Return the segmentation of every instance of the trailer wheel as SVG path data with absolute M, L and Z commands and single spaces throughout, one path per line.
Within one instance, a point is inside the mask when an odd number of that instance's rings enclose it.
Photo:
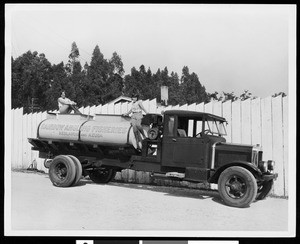
M 114 178 L 116 174 L 115 170 L 111 169 L 106 169 L 102 170 L 103 169 L 99 170 L 94 170 L 89 172 L 89 176 L 92 181 L 98 184 L 108 183 L 109 182 Z
M 261 183 L 258 187 L 258 191 L 257 193 L 256 200 L 262 200 L 266 198 L 268 196 L 272 189 L 273 183 L 274 185 L 274 180 L 269 180 L 271 181 L 266 181 Z
M 76 167 L 72 159 L 64 155 L 59 155 L 54 158 L 50 166 L 49 171 L 49 175 L 50 179 L 55 186 L 60 187 L 67 187 L 71 186 L 74 181 L 76 173 Z
M 226 204 L 230 206 L 242 208 L 249 206 L 254 200 L 257 194 L 257 185 L 256 180 L 252 173 L 246 169 L 242 167 L 237 166 L 233 166 L 226 169 L 222 172 L 219 178 L 218 183 L 218 187 L 219 193 L 221 197 Z
M 82 166 L 80 162 L 77 157 L 76 157 L 72 155 L 67 155 L 70 159 L 71 157 L 71 161 L 72 159 L 75 165 L 76 171 L 76 173 L 75 178 L 73 183 L 72 184 L 72 185 L 76 185 L 79 182 L 82 175 Z

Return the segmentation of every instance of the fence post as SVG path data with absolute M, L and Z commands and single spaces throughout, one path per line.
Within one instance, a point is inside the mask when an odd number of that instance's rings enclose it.
M 30 114 L 27 114 L 27 134 L 28 138 L 33 138 L 32 133 L 31 127 L 32 125 L 32 113 L 28 113 Z M 31 144 L 27 143 L 27 153 L 28 151 L 27 158 L 27 166 L 26 168 L 30 165 L 32 156 L 31 157 L 32 152 L 31 148 Z
M 102 105 L 101 104 L 97 106 L 95 112 L 95 114 L 101 114 L 102 112 Z
M 157 103 L 156 99 L 152 99 L 154 100 L 149 101 L 149 108 L 148 112 L 151 113 L 156 113 L 157 109 Z
M 114 109 L 114 113 L 117 114 L 121 114 L 121 103 L 117 103 L 116 105 L 115 103 Z
M 15 142 L 16 133 L 15 129 L 17 125 L 16 124 L 17 119 L 16 121 L 15 109 L 12 109 L 11 112 L 11 117 L 12 121 L 11 126 L 12 124 L 11 133 L 11 158 L 12 168 L 16 167 L 16 159 L 15 157 L 16 153 Z
M 251 137 L 252 144 L 262 144 L 262 136 L 261 129 L 262 131 L 261 124 L 261 100 L 262 99 L 258 98 L 251 101 L 251 131 L 252 139 Z
M 221 116 L 222 118 L 222 102 L 220 101 L 216 101 L 218 102 L 214 102 L 213 105 L 212 109 L 213 113 L 214 114 L 218 116 Z
M 239 100 L 237 100 L 232 103 L 232 142 L 237 143 L 241 143 L 241 101 Z
M 196 105 L 196 111 L 200 112 L 204 112 L 204 102 L 201 103 Z
M 278 174 L 278 177 L 274 184 L 274 192 L 275 194 L 280 196 L 284 195 L 284 167 L 283 163 L 284 159 L 283 150 L 283 130 L 282 101 L 282 97 L 281 95 L 274 98 L 272 98 L 272 118 L 273 124 L 272 122 L 273 143 L 272 141 L 273 147 L 273 155 L 272 159 L 276 162 L 275 170 Z
M 22 125 L 23 129 L 22 140 L 22 168 L 26 168 L 28 160 L 27 156 L 28 154 L 28 148 L 27 144 L 29 144 L 27 137 L 28 138 L 27 121 L 28 114 L 24 114 L 22 118 Z
M 272 158 L 273 153 L 272 146 L 273 139 L 272 128 L 272 110 L 271 97 L 267 97 L 267 98 L 262 99 L 261 104 L 262 124 L 262 145 L 264 153 L 263 154 L 263 160 L 273 159 Z
M 283 98 L 283 148 L 284 146 L 283 152 L 284 158 L 283 156 L 284 174 L 284 195 L 287 196 L 288 196 L 288 178 L 289 174 L 288 173 L 289 166 L 288 149 L 289 136 L 288 129 L 288 115 L 289 117 L 288 108 L 288 97 L 286 96 L 284 97 Z
M 244 144 L 251 144 L 251 106 L 251 99 L 248 99 L 241 102 L 241 142 Z
M 227 120 L 228 124 L 226 128 L 227 136 L 225 136 L 227 142 L 232 142 L 232 109 L 232 104 L 231 100 L 228 101 L 223 103 L 222 106 L 222 117 L 223 117 Z

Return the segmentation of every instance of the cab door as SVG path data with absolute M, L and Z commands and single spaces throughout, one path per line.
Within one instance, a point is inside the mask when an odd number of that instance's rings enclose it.
M 179 118 L 176 116 L 170 116 L 166 119 L 165 124 L 166 128 L 163 140 L 162 149 L 162 166 L 175 167 L 204 167 L 204 152 L 205 148 L 204 139 L 200 137 L 194 137 L 197 135 L 197 131 L 203 128 L 197 128 L 197 123 L 192 119 L 183 118 Z

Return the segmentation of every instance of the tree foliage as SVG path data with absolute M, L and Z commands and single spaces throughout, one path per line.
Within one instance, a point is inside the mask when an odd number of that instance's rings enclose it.
M 247 89 L 239 96 L 235 96 L 234 92 L 212 93 L 207 92 L 205 86 L 201 83 L 197 74 L 189 70 L 188 66 L 184 66 L 180 75 L 175 72 L 169 72 L 168 68 L 159 69 L 155 72 L 151 71 L 150 67 L 146 67 L 142 64 L 138 68 L 132 67 L 129 74 L 125 74 L 123 62 L 121 57 L 117 52 L 113 52 L 110 59 L 106 59 L 100 50 L 98 45 L 94 48 L 90 63 L 86 62 L 82 68 L 80 61 L 80 51 L 75 42 L 73 42 L 71 48 L 67 64 L 61 63 L 52 65 L 42 53 L 28 51 L 15 59 L 11 58 L 12 66 L 12 108 L 23 107 L 25 112 L 30 112 L 33 99 L 41 110 L 53 110 L 57 109 L 57 100 L 60 95 L 62 90 L 65 90 L 67 97 L 77 102 L 78 106 L 89 106 L 103 104 L 113 100 L 121 95 L 131 96 L 132 93 L 138 93 L 141 99 L 157 99 L 159 102 L 161 98 L 161 86 L 167 86 L 169 96 L 168 105 L 178 105 L 207 102 L 214 100 L 221 101 L 234 101 L 238 99 L 243 100 L 256 98 Z M 286 96 L 282 91 L 273 95 L 274 97 L 279 95 Z

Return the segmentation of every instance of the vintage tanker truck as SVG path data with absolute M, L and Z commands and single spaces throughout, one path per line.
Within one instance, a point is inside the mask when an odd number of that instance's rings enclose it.
M 127 168 L 140 171 L 151 172 L 150 176 L 182 181 L 217 184 L 219 193 L 225 204 L 235 207 L 247 207 L 255 200 L 264 199 L 270 192 L 277 175 L 274 171 L 274 160 L 262 161 L 262 148 L 258 145 L 246 145 L 227 143 L 224 137 L 226 133 L 225 127 L 227 123 L 224 118 L 208 113 L 178 110 L 168 110 L 161 114 L 149 114 L 145 115 L 142 122 L 149 137 L 142 141 L 142 151 L 136 150 L 137 146 L 130 122 L 130 118 L 119 115 L 98 115 L 93 116 L 72 114 L 58 114 L 48 113 L 47 118 L 38 125 L 37 138 L 28 138 L 29 142 L 33 145 L 32 150 L 39 150 L 39 157 L 45 158 L 45 166 L 49 168 L 49 177 L 55 187 L 68 187 L 76 185 L 82 176 L 89 176 L 94 183 L 107 183 L 112 180 L 117 172 Z

